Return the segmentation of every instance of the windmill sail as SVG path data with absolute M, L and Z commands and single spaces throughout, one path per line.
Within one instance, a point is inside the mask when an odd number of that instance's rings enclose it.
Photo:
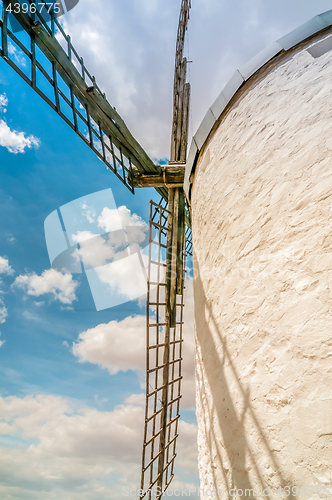
M 146 386 L 146 407 L 143 454 L 142 463 L 141 498 L 146 496 L 148 500 L 159 497 L 158 492 L 164 492 L 174 476 L 174 462 L 176 455 L 176 442 L 178 434 L 178 427 L 181 392 L 181 363 L 182 359 L 183 295 L 181 295 L 176 305 L 176 321 L 174 327 L 169 330 L 167 320 L 167 261 L 166 257 L 168 234 L 167 222 L 169 214 L 166 203 L 156 204 L 151 201 L 150 212 L 150 239 L 149 262 L 147 308 L 147 363 Z
M 70 36 L 65 33 L 52 7 L 49 15 L 46 10 L 32 14 L 30 9 L 20 9 L 14 8 L 19 0 L 0 0 L 0 29 L 1 57 L 46 101 L 130 190 L 134 192 L 133 170 L 146 175 L 160 174 L 160 167 L 155 165 L 132 135 L 115 109 L 110 104 L 98 86 L 95 79 L 85 66 L 83 60 L 72 45 Z M 167 189 L 160 186 L 156 190 L 167 199 Z M 29 35 L 29 43 L 26 43 L 26 37 L 21 36 L 22 32 Z M 24 5 L 33 4 L 33 0 L 25 0 Z M 11 25 L 20 26 L 14 30 Z M 42 0 L 38 4 L 48 4 Z M 51 22 L 46 22 L 50 16 Z
M 168 183 L 168 206 L 151 202 L 150 231 L 150 252 L 147 306 L 147 374 L 146 407 L 142 465 L 141 490 L 141 499 L 146 498 L 160 500 L 174 476 L 174 465 L 180 413 L 181 386 L 182 334 L 184 299 L 185 263 L 186 249 L 192 250 L 191 231 L 189 227 L 185 227 L 186 214 L 185 199 L 182 186 Z M 185 166 L 187 150 L 190 90 L 190 84 L 186 82 L 187 59 L 183 57 L 185 36 L 191 4 L 190 0 L 182 0 L 177 40 L 174 81 L 174 102 L 171 144 L 171 156 L 168 169 Z M 152 239 L 153 229 L 157 230 L 157 239 Z
M 186 82 L 187 65 L 188 61 L 183 55 L 184 49 L 185 37 L 188 25 L 189 17 L 189 11 L 191 7 L 191 0 L 182 0 L 178 30 L 176 48 L 175 70 L 174 74 L 173 113 L 173 118 L 171 142 L 171 154 L 170 163 L 186 163 L 187 146 L 188 138 L 190 88 L 190 84 Z
M 142 461 L 141 494 L 140 498 L 150 500 L 159 497 L 158 492 L 165 492 L 174 476 L 174 470 L 180 410 L 182 371 L 181 367 L 182 359 L 183 328 L 184 320 L 184 297 L 182 293 L 177 296 L 175 325 L 167 330 L 167 261 L 168 219 L 170 215 L 167 204 L 162 198 L 159 203 L 150 202 L 149 264 L 148 275 L 147 308 L 147 345 L 146 368 L 146 401 L 144 439 Z M 186 257 L 192 255 L 192 244 L 191 229 L 186 225 L 185 248 L 181 262 L 183 277 L 185 272 L 185 265 Z

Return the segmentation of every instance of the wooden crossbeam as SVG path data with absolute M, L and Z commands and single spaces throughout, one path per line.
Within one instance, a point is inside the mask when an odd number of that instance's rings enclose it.
M 170 164 L 172 165 L 160 166 L 156 166 L 157 170 L 156 174 L 147 175 L 140 172 L 137 169 L 133 168 L 132 173 L 132 180 L 134 187 L 159 187 L 174 188 L 183 186 L 185 170 L 186 164 Z

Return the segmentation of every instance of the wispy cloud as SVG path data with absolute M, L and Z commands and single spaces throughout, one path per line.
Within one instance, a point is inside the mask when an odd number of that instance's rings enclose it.
M 12 275 L 15 273 L 14 272 L 13 268 L 9 265 L 9 261 L 5 258 L 0 256 L 0 274 L 8 275 Z M 4 324 L 8 316 L 8 311 L 3 300 L 0 295 L 0 324 Z M 4 293 L 0 289 L 0 294 Z
M 70 273 L 62 273 L 52 269 L 50 269 L 43 272 L 41 276 L 39 276 L 35 273 L 28 275 L 19 275 L 12 286 L 23 289 L 28 295 L 38 297 L 50 293 L 54 300 L 57 300 L 63 304 L 71 305 L 76 299 L 76 290 L 78 286 L 78 282 L 74 281 Z
M 2 299 L 0 297 L 0 324 L 6 323 L 5 322 L 8 316 L 8 312 L 6 307 Z
M 8 242 L 13 243 L 17 240 L 16 239 L 13 235 L 14 234 L 9 233 L 5 234 L 5 235 Z
M 94 207 L 89 207 L 85 201 L 82 205 L 82 213 L 86 218 L 88 222 L 92 224 L 95 220 L 96 214 Z
M 6 95 L 7 94 L 0 94 L 0 112 L 4 112 L 5 113 L 7 111 L 8 99 Z
M 24 132 L 18 132 L 14 130 L 11 130 L 7 124 L 4 120 L 0 120 L 0 146 L 6 147 L 8 151 L 15 154 L 20 153 L 24 153 L 25 149 L 29 149 L 33 147 L 38 147 L 40 143 L 39 139 L 38 139 L 32 135 L 28 136 L 25 135 Z
M 25 311 L 24 310 L 23 315 L 27 320 L 32 321 L 39 321 L 39 320 L 38 316 L 37 316 L 33 314 L 29 311 Z
M 8 51 L 11 56 L 16 60 L 17 65 L 23 67 L 24 69 L 27 65 L 25 57 L 22 51 L 18 50 L 11 42 L 9 42 L 8 47 Z

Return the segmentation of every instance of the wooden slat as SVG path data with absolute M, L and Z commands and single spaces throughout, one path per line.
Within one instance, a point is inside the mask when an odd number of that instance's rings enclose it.
M 190 99 L 191 89 L 190 84 L 186 83 L 184 87 L 183 110 L 182 123 L 180 152 L 179 153 L 180 161 L 186 162 L 187 150 L 188 142 L 189 120 Z

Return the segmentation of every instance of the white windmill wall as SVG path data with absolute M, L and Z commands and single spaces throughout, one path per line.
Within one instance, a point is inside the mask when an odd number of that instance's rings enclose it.
M 305 499 L 317 496 L 309 493 L 309 485 L 332 485 L 332 50 L 315 59 L 303 48 L 260 77 L 237 99 L 204 146 L 198 161 L 191 196 L 193 238 L 196 261 L 195 289 L 197 349 L 197 413 L 199 429 L 199 460 L 201 489 L 255 489 L 255 497 L 260 497 L 261 488 L 270 487 L 271 498 L 278 498 L 277 487 L 286 485 L 307 488 Z

